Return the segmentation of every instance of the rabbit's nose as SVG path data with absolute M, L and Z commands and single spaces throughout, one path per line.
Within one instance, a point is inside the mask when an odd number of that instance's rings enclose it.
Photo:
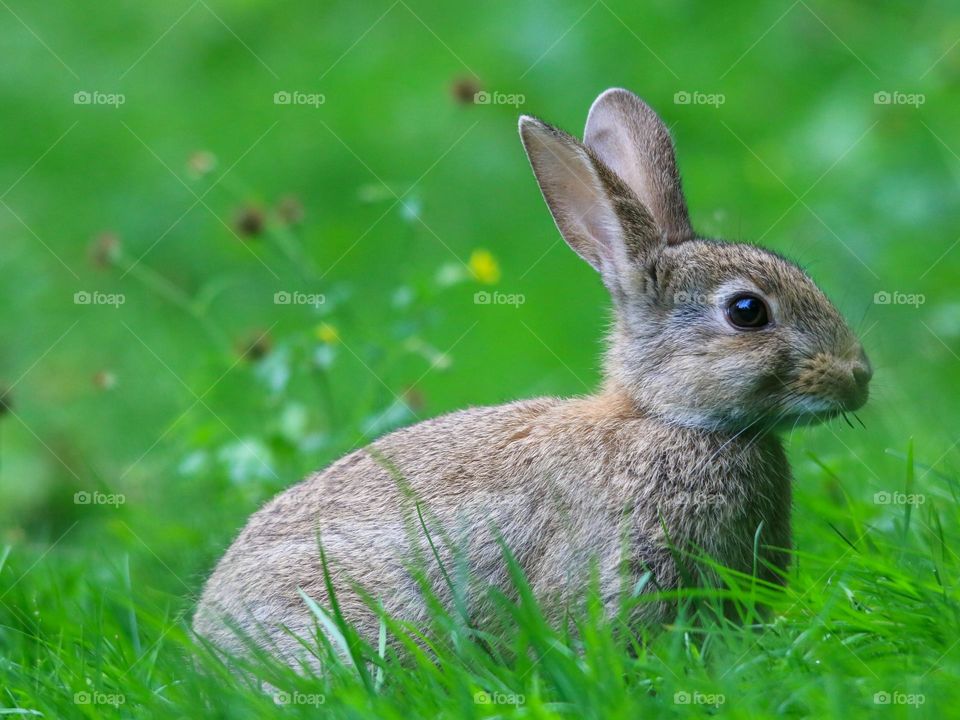
M 851 371 L 855 382 L 858 388 L 865 390 L 873 376 L 873 371 L 870 363 L 863 349 L 861 348 L 856 359 L 851 366 Z
M 860 388 L 866 388 L 870 381 L 873 375 L 872 370 L 868 364 L 861 364 L 859 363 L 853 366 L 852 371 L 853 376 L 856 383 Z
M 857 357 L 848 364 L 851 382 L 849 382 L 846 400 L 847 409 L 856 409 L 864 404 L 867 400 L 869 383 L 873 375 L 872 366 L 861 348 L 857 353 Z

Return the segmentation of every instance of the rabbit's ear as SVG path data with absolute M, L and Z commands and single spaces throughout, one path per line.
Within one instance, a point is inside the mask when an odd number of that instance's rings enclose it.
M 648 211 L 669 244 L 693 238 L 693 234 L 677 168 L 673 145 L 667 128 L 654 111 L 636 95 L 624 89 L 614 88 L 603 92 L 594 102 L 589 112 L 584 135 L 584 144 L 631 188 Z
M 609 290 L 618 299 L 627 286 L 625 281 L 636 268 L 636 263 L 649 261 L 655 248 L 662 244 L 662 239 L 650 216 L 633 193 L 616 174 L 595 158 L 581 142 L 569 135 L 533 117 L 521 116 L 519 125 L 522 141 L 541 190 L 559 230 L 571 248 L 599 271 Z

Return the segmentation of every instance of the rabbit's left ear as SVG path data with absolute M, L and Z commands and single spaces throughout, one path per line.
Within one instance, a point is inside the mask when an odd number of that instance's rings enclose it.
M 612 88 L 601 94 L 594 102 L 589 112 L 584 135 L 584 144 L 631 188 L 652 217 L 667 243 L 681 242 L 694 236 L 690 222 L 669 131 L 654 111 L 636 95 L 624 89 Z
M 649 262 L 662 244 L 662 237 L 649 214 L 628 186 L 577 139 L 533 117 L 522 116 L 519 125 L 522 141 L 546 202 L 563 237 L 572 248 L 598 271 L 615 300 L 622 300 L 631 287 L 634 275 L 639 267 Z

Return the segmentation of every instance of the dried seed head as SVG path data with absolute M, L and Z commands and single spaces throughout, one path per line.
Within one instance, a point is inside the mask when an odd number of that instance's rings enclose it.
M 23 528 L 16 526 L 5 529 L 3 536 L 3 541 L 5 545 L 12 545 L 22 543 L 26 538 L 26 533 Z
M 297 197 L 290 195 L 280 199 L 277 205 L 276 210 L 277 215 L 284 224 L 291 225 L 297 225 L 303 220 L 304 214 L 304 210 L 303 206 Z
M 402 397 L 406 405 L 415 413 L 419 413 L 425 407 L 425 396 L 420 390 L 411 387 L 404 390 L 402 394 Z
M 188 174 L 195 179 L 201 178 L 215 169 L 217 162 L 216 157 L 210 152 L 205 150 L 201 150 L 193 153 L 188 159 L 187 165 Z
M 272 341 L 268 332 L 261 330 L 251 332 L 240 340 L 237 344 L 237 353 L 244 359 L 250 362 L 256 362 L 268 355 L 272 348 Z
M 88 254 L 90 261 L 96 269 L 107 269 L 113 266 L 119 258 L 121 251 L 121 243 L 119 237 L 113 232 L 105 231 L 96 236 L 88 248 Z
M 111 390 L 116 386 L 117 380 L 115 374 L 107 370 L 101 370 L 94 375 L 93 380 L 94 386 L 101 390 Z
M 258 237 L 264 232 L 266 223 L 266 217 L 262 210 L 253 206 L 246 206 L 239 209 L 235 214 L 233 225 L 234 230 L 240 238 L 244 240 Z
M 450 89 L 452 95 L 456 102 L 466 105 L 472 105 L 475 101 L 475 97 L 482 89 L 477 79 L 471 76 L 464 76 L 454 80 Z

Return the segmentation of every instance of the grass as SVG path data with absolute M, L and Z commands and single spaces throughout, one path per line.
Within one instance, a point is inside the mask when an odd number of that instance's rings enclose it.
M 546 621 L 520 569 L 504 547 L 513 585 L 508 593 L 490 590 L 494 616 L 489 628 L 471 628 L 454 609 L 446 610 L 427 586 L 430 626 L 418 629 L 383 615 L 380 642 L 366 644 L 345 621 L 336 606 L 324 609 L 307 599 L 325 632 L 303 643 L 324 662 L 325 672 L 293 671 L 261 653 L 240 663 L 245 673 L 232 673 L 217 652 L 191 636 L 185 616 L 190 603 L 132 583 L 128 558 L 112 562 L 57 557 L 37 572 L 6 553 L 3 570 L 17 577 L 31 572 L 30 582 L 13 583 L 1 597 L 5 609 L 3 673 L 6 711 L 55 717 L 133 717 L 214 715 L 223 717 L 312 716 L 319 708 L 334 717 L 620 717 L 719 714 L 729 717 L 863 715 L 884 711 L 899 717 L 942 717 L 956 698 L 957 660 L 950 656 L 960 629 L 960 610 L 952 589 L 958 564 L 950 543 L 958 522 L 955 479 L 942 475 L 940 489 L 918 506 L 902 505 L 884 517 L 855 503 L 835 504 L 807 497 L 831 530 L 824 555 L 798 553 L 786 592 L 727 574 L 727 588 L 682 594 L 677 622 L 665 629 L 635 634 L 626 630 L 632 605 L 653 600 L 635 587 L 615 619 L 605 619 L 589 578 L 584 578 L 584 607 L 559 628 Z M 900 492 L 910 493 L 916 468 L 908 447 Z M 723 620 L 723 601 L 735 602 L 747 623 Z M 758 604 L 771 608 L 768 621 L 759 621 Z M 833 480 L 842 471 L 816 463 Z M 889 706 L 878 707 L 877 698 L 893 698 Z
M 590 2 L 489 3 L 452 12 L 442 0 L 365 4 L 223 0 L 142 7 L 111 1 L 97 7 L 7 1 L 0 37 L 16 59 L 0 67 L 6 142 L 0 143 L 0 396 L 0 713 L 49 717 L 258 717 L 327 714 L 344 717 L 622 717 L 712 714 L 735 717 L 948 717 L 959 702 L 957 404 L 960 352 L 956 105 L 960 26 L 949 2 L 718 4 Z M 587 601 L 572 632 L 544 623 L 517 576 L 514 596 L 496 598 L 493 628 L 467 628 L 455 614 L 436 607 L 426 637 L 385 618 L 386 643 L 331 657 L 324 678 L 300 677 L 261 657 L 253 673 L 298 702 L 277 706 L 272 695 L 237 679 L 186 631 L 201 585 L 243 522 L 260 504 L 298 479 L 396 427 L 463 407 L 543 395 L 574 396 L 596 386 L 607 299 L 597 276 L 561 244 L 515 136 L 517 114 L 525 111 L 577 132 L 594 97 L 608 86 L 625 86 L 646 97 L 671 125 L 695 227 L 706 235 L 758 241 L 805 265 L 861 335 L 877 372 L 862 429 L 839 424 L 796 430 L 787 440 L 795 478 L 795 556 L 787 588 L 779 595 L 739 577 L 725 593 L 745 611 L 745 627 L 715 619 L 722 593 L 685 594 L 677 623 L 636 639 Z M 519 106 L 462 102 L 471 86 L 513 97 Z M 323 93 L 322 105 L 275 105 L 275 92 Z M 123 105 L 76 105 L 75 92 L 123 93 Z M 923 103 L 875 102 L 876 93 L 922 94 Z M 117 305 L 76 304 L 77 292 L 114 296 Z M 323 295 L 324 302 L 275 303 L 277 294 Z M 677 102 L 693 93 L 724 96 L 722 105 Z M 477 303 L 478 291 L 515 297 L 512 304 Z M 764 621 L 751 612 L 761 600 L 772 609 Z M 877 692 L 911 703 L 875 704 Z

